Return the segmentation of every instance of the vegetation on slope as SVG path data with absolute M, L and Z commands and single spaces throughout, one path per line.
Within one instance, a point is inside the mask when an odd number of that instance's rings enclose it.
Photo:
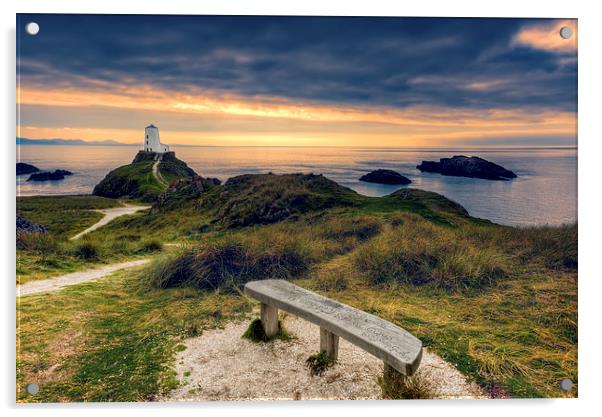
M 343 187 L 321 175 L 288 174 L 284 175 L 264 174 L 266 175 L 244 175 L 231 178 L 221 187 L 215 187 L 214 192 L 202 195 L 199 201 L 199 207 L 209 209 L 214 212 L 214 221 L 228 228 L 274 223 L 287 219 L 294 219 L 304 213 L 335 207 L 350 206 L 356 204 L 359 195 L 350 189 Z
M 175 374 L 171 366 L 177 345 L 182 338 L 198 335 L 205 329 L 214 328 L 227 320 L 249 313 L 252 306 L 246 299 L 234 295 L 207 294 L 187 289 L 140 291 L 137 284 L 139 270 L 119 271 L 110 278 L 69 287 L 59 292 L 19 298 L 17 330 L 17 400 L 21 402 L 122 401 L 154 401 L 162 394 L 177 386 Z M 33 382 L 40 385 L 40 393 L 34 396 L 25 394 L 25 386 Z
M 102 218 L 102 214 L 93 210 L 119 206 L 122 204 L 117 200 L 93 196 L 73 196 L 39 197 L 17 197 L 17 214 L 33 219 L 47 228 L 48 233 L 35 233 L 19 232 L 16 236 L 16 261 L 17 283 L 21 284 L 32 280 L 42 279 L 91 267 L 99 263 L 112 262 L 133 257 L 143 256 L 160 251 L 163 245 L 158 239 L 127 231 L 120 233 L 111 233 L 102 228 L 75 241 L 68 240 L 69 238 L 87 228 Z M 125 218 L 143 216 L 143 212 Z
M 17 197 L 16 202 L 16 208 L 17 214 L 42 225 L 52 234 L 58 237 L 70 237 L 92 225 L 102 218 L 102 214 L 92 210 L 116 207 L 122 205 L 119 201 L 102 197 L 96 197 L 85 195 L 79 196 L 51 196 Z
M 160 194 L 166 190 L 165 184 L 158 180 L 155 176 L 153 172 L 154 159 L 142 158 L 137 156 L 133 163 L 118 168 L 110 172 L 105 177 L 100 183 L 96 185 L 93 191 L 94 195 L 112 198 L 119 198 L 126 197 L 147 202 L 155 201 Z M 196 175 L 184 162 L 174 157 L 166 157 L 158 163 L 158 172 L 165 181 L 171 182 L 184 177 L 188 177 Z

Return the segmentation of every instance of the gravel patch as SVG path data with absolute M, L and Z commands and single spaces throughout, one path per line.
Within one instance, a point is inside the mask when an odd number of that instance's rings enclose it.
M 241 337 L 251 321 L 229 323 L 222 329 L 205 331 L 201 336 L 184 341 L 185 349 L 177 354 L 176 369 L 181 386 L 161 400 L 168 401 L 249 400 L 305 400 L 316 399 L 343 400 L 362 399 L 367 400 L 382 399 L 381 390 L 377 383 L 377 377 L 383 374 L 383 362 L 345 340 L 340 339 L 338 362 L 321 376 L 311 376 L 305 365 L 305 360 L 319 349 L 319 328 L 309 322 L 290 315 L 284 315 L 285 330 L 294 338 L 288 341 L 277 340 L 267 343 L 254 343 Z M 456 369 L 437 355 L 425 349 L 419 372 L 432 383 L 435 399 L 465 399 L 488 398 L 476 384 L 467 382 L 466 378 Z

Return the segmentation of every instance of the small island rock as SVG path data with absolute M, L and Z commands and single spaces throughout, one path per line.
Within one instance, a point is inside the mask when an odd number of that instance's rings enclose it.
M 416 167 L 421 171 L 426 172 L 439 173 L 446 176 L 458 176 L 474 178 L 478 178 L 492 180 L 506 180 L 518 177 L 515 173 L 501 166 L 481 158 L 473 156 L 471 157 L 460 155 L 449 158 L 441 158 L 439 162 L 433 161 L 424 161 Z
M 384 169 L 378 169 L 362 176 L 359 181 L 374 183 L 393 185 L 406 185 L 411 183 L 411 180 L 395 171 Z
M 27 181 L 40 181 L 57 180 L 61 180 L 65 178 L 65 176 L 72 175 L 72 172 L 65 170 L 59 169 L 52 172 L 38 172 L 34 173 L 29 177 Z
M 17 163 L 16 164 L 16 175 L 22 175 L 34 173 L 41 171 L 35 166 L 30 164 L 19 162 Z

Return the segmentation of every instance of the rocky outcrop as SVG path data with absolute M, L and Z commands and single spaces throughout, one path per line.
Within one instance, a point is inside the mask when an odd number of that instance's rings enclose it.
M 365 182 L 384 184 L 395 185 L 406 185 L 411 183 L 411 180 L 395 171 L 384 169 L 378 169 L 362 176 L 359 180 Z
M 492 180 L 509 180 L 517 177 L 515 173 L 501 166 L 481 158 L 473 156 L 469 157 L 460 155 L 449 158 L 441 158 L 439 162 L 433 161 L 424 161 L 416 167 L 421 171 L 426 172 L 439 173 L 446 176 L 458 176 L 474 178 L 478 178 Z
M 22 233 L 47 233 L 47 229 L 43 226 L 17 214 L 16 219 L 16 231 Z
M 19 162 L 16 165 L 16 175 L 24 175 L 33 173 L 41 171 L 35 166 L 30 164 Z
M 65 178 L 65 176 L 73 175 L 73 173 L 69 171 L 65 170 L 58 169 L 53 172 L 37 172 L 31 175 L 26 181 L 40 181 L 57 180 L 61 180 Z
M 194 176 L 180 179 L 172 183 L 165 192 L 159 195 L 156 202 L 153 206 L 151 212 L 155 212 L 164 209 L 173 208 L 179 206 L 182 201 L 187 201 L 192 199 L 196 199 L 212 188 L 221 184 L 220 180 L 216 178 L 206 178 L 196 175 Z
M 183 162 L 176 158 L 174 151 L 167 152 L 163 153 L 144 151 L 140 150 L 136 155 L 132 163 L 136 163 L 144 161 L 160 159 L 167 162 L 174 162 L 178 161 Z

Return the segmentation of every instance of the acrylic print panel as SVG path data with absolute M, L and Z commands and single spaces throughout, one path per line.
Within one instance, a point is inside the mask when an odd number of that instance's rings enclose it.
M 577 21 L 569 19 L 541 19 L 104 15 L 17 15 L 17 355 L 17 401 L 22 402 L 267 400 L 297 399 L 526 398 L 577 396 Z

